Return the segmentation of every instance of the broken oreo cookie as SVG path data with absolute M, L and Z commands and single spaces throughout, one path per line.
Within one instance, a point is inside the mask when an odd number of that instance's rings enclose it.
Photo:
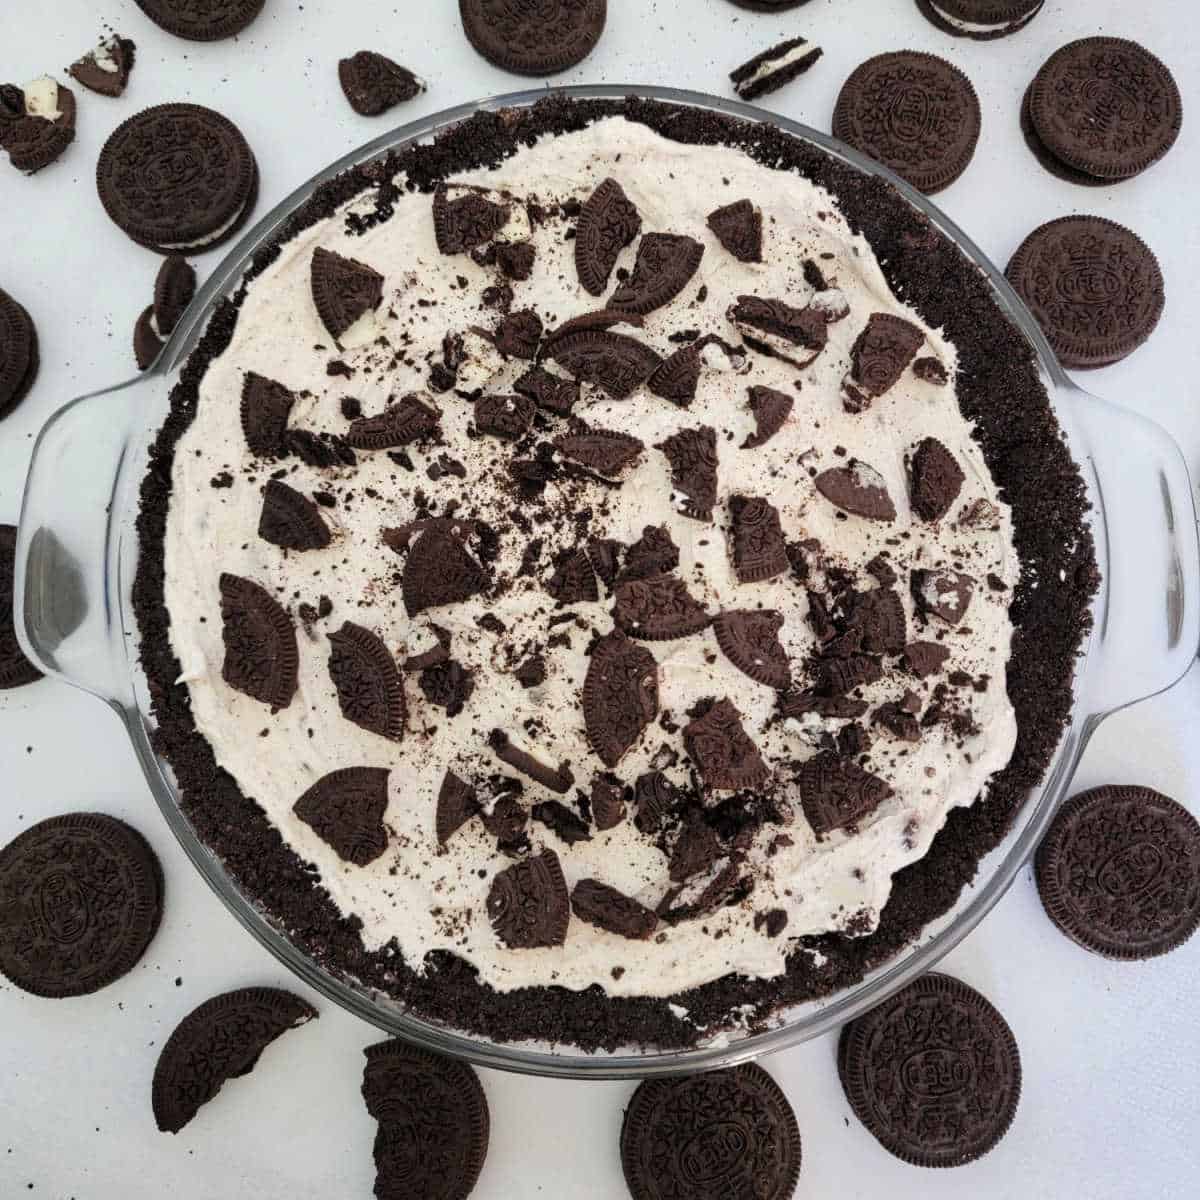
M 294 625 L 289 615 L 270 593 L 254 581 L 223 572 L 219 579 L 224 655 L 222 679 L 231 687 L 275 709 L 287 708 L 298 686 L 299 658 Z
M 588 741 L 593 750 L 606 766 L 613 768 L 658 714 L 658 665 L 652 653 L 617 630 L 599 639 L 592 651 L 582 690 L 582 709 Z
M 606 178 L 595 190 L 582 207 L 577 225 L 574 252 L 577 272 L 581 284 L 591 295 L 598 296 L 605 290 L 611 272 L 622 249 L 633 241 L 641 227 L 641 218 L 616 179 Z
M 341 59 L 338 64 L 339 81 L 347 100 L 356 113 L 363 116 L 379 116 L 400 103 L 411 100 L 425 90 L 425 83 L 410 71 L 380 53 L 369 51 L 360 51 L 350 57 Z
M 391 652 L 380 637 L 365 627 L 346 621 L 340 629 L 328 635 L 330 644 L 329 673 L 337 692 L 341 713 L 348 720 L 371 732 L 396 742 L 403 740 L 407 713 L 402 677 Z
M 561 865 L 555 852 L 547 849 L 500 871 L 493 879 L 487 898 L 488 916 L 499 939 L 512 950 L 563 945 L 571 912 L 569 895 Z
M 304 822 L 345 861 L 360 867 L 366 866 L 386 851 L 388 838 L 383 818 L 387 805 L 389 772 L 386 768 L 350 767 L 329 772 L 308 788 L 292 807 L 295 815 Z

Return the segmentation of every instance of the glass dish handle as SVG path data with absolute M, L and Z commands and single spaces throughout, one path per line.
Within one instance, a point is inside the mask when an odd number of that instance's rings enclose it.
M 121 621 L 121 597 L 110 589 L 123 587 L 119 572 L 120 522 L 124 486 L 136 486 L 135 445 L 144 398 L 137 380 L 128 385 L 77 399 L 60 409 L 43 427 L 34 448 L 24 494 L 17 543 L 14 583 L 15 629 L 24 653 L 45 673 L 85 689 L 121 711 L 133 705 L 132 683 Z
M 1200 546 L 1191 481 L 1183 455 L 1172 437 L 1155 422 L 1089 394 L 1077 391 L 1072 409 L 1078 421 L 1097 501 L 1105 519 L 1097 528 L 1104 536 L 1096 551 L 1105 583 L 1097 612 L 1087 669 L 1086 697 L 1093 714 L 1102 717 L 1169 688 L 1187 672 L 1200 647 Z

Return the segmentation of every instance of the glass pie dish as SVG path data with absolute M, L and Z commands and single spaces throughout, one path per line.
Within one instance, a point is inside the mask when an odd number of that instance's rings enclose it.
M 996 269 L 961 231 L 926 200 L 889 172 L 821 134 L 761 110 L 697 94 L 657 88 L 584 87 L 555 90 L 573 99 L 619 100 L 630 95 L 771 125 L 831 155 L 852 169 L 888 180 L 979 268 L 999 305 L 1028 341 L 1092 503 L 1090 518 L 1102 583 L 1093 606 L 1094 625 L 1078 665 L 1072 718 L 1040 786 L 1027 795 L 1002 843 L 980 861 L 974 884 L 911 944 L 855 985 L 833 995 L 776 1012 L 765 1027 L 727 1032 L 687 1049 L 664 1051 L 634 1045 L 603 1055 L 569 1047 L 495 1041 L 431 1022 L 383 994 L 331 973 L 298 947 L 238 886 L 185 817 L 171 767 L 154 749 L 149 689 L 138 663 L 139 634 L 130 593 L 138 560 L 138 489 L 147 468 L 149 444 L 168 410 L 168 392 L 220 300 L 234 291 L 255 254 L 324 182 L 352 167 L 431 138 L 478 112 L 525 108 L 546 97 L 545 91 L 523 92 L 451 109 L 383 136 L 328 167 L 276 207 L 229 254 L 198 293 L 152 368 L 134 381 L 71 402 L 48 422 L 36 443 L 21 516 L 15 586 L 18 636 L 28 656 L 45 671 L 99 696 L 121 717 L 159 807 L 185 851 L 234 915 L 288 968 L 337 1003 L 383 1029 L 427 1048 L 500 1069 L 585 1078 L 639 1077 L 732 1065 L 823 1033 L 852 1018 L 930 968 L 977 924 L 1007 889 L 1065 796 L 1081 753 L 1105 715 L 1172 685 L 1186 670 L 1200 643 L 1200 563 L 1190 481 L 1179 449 L 1159 426 L 1081 391 L 1066 377 L 1036 324 Z

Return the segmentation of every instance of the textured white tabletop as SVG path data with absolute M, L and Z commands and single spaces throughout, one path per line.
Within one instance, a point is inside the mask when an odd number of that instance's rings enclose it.
M 250 1076 L 232 1083 L 176 1138 L 155 1132 L 148 1095 L 156 1054 L 178 1019 L 209 995 L 243 984 L 299 986 L 229 915 L 188 864 L 160 819 L 119 723 L 95 700 L 56 682 L 0 693 L 0 844 L 43 816 L 79 809 L 105 810 L 136 823 L 161 855 L 168 885 L 163 926 L 137 970 L 93 997 L 58 1002 L 35 999 L 0 980 L 0 1199 L 139 1200 L 143 1197 L 355 1200 L 371 1196 L 373 1125 L 359 1099 L 362 1050 L 378 1033 L 313 994 L 322 1019 L 276 1042 Z M 827 51 L 812 73 L 764 100 L 768 108 L 826 129 L 841 81 L 867 55 L 907 47 L 942 53 L 968 72 L 982 100 L 983 134 L 972 167 L 937 200 L 999 264 L 1038 223 L 1081 210 L 1127 223 L 1156 249 L 1167 279 L 1167 313 L 1152 340 L 1125 363 L 1091 375 L 1085 386 L 1161 421 L 1181 443 L 1194 472 L 1200 467 L 1200 341 L 1193 328 L 1200 298 L 1200 231 L 1194 185 L 1200 176 L 1200 8 L 1173 0 L 1049 0 L 1027 31 L 993 43 L 957 42 L 925 23 L 912 0 L 819 0 L 779 17 L 750 13 L 722 0 L 609 0 L 609 26 L 596 52 L 561 82 L 662 83 L 728 95 L 727 71 L 783 37 L 803 32 Z M 352 114 L 336 83 L 336 58 L 366 47 L 385 52 L 432 81 L 429 92 L 393 114 L 398 122 L 526 83 L 479 60 L 462 37 L 455 0 L 268 0 L 263 14 L 240 39 L 201 46 L 162 34 L 130 0 L 0 0 L 0 79 L 19 82 L 63 68 L 95 40 L 102 20 L 138 42 L 137 64 L 126 97 L 114 101 L 79 90 L 78 138 L 60 162 L 29 180 L 0 162 L 0 283 L 25 303 L 38 324 L 44 364 L 34 393 L 0 427 L 0 521 L 15 521 L 32 439 L 45 419 L 66 400 L 131 375 L 131 326 L 148 299 L 159 259 L 131 244 L 104 216 L 91 181 L 98 150 L 112 128 L 142 106 L 189 99 L 216 107 L 242 127 L 261 164 L 261 212 L 330 161 L 388 127 Z M 1011 1022 L 1022 1052 L 1026 1082 L 1014 1126 L 995 1152 L 954 1172 L 919 1171 L 887 1155 L 852 1117 L 837 1080 L 830 1037 L 765 1060 L 794 1103 L 805 1146 L 799 1198 L 1130 1200 L 1200 1195 L 1200 939 L 1151 964 L 1115 965 L 1077 949 L 1047 922 L 1027 869 L 986 921 L 943 965 L 987 994 Z M 1178 147 L 1145 177 L 1107 189 L 1079 189 L 1057 181 L 1036 166 L 1020 139 L 1016 116 L 1023 89 L 1045 57 L 1064 42 L 1098 32 L 1137 38 L 1172 65 L 1189 112 Z M 615 1146 L 629 1084 L 552 1082 L 484 1072 L 494 1128 L 479 1200 L 625 1196 Z M 1083 761 L 1078 786 L 1115 781 L 1152 785 L 1200 810 L 1200 673 L 1195 671 L 1173 691 L 1109 719 Z M 201 275 L 219 262 L 220 251 L 195 260 Z

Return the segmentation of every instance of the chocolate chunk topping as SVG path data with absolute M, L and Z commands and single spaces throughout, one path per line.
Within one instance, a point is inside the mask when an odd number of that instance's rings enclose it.
M 338 62 L 338 76 L 343 92 L 354 111 L 363 116 L 378 116 L 400 103 L 413 99 L 426 89 L 423 82 L 413 73 L 382 54 L 371 51 L 360 51 Z
M 906 742 L 915 743 L 920 741 L 920 725 L 915 714 L 908 711 L 898 702 L 888 702 L 879 706 L 872 715 L 872 723 L 884 728 L 897 738 Z
M 924 342 L 924 335 L 918 327 L 900 317 L 885 313 L 873 313 L 853 345 L 851 352 L 852 368 L 847 387 L 847 405 L 850 411 L 859 411 L 869 405 L 871 400 L 882 395 L 897 383 Z
M 589 560 L 598 577 L 611 589 L 617 577 L 623 545 L 614 539 L 590 539 L 586 550 Z
M 555 339 L 547 350 L 548 356 L 575 378 L 594 384 L 615 399 L 625 399 L 645 383 L 662 363 L 661 357 L 653 349 L 631 337 L 604 330 L 580 330 Z
M 936 386 L 944 386 L 949 380 L 949 376 L 945 367 L 936 357 L 926 356 L 915 359 L 912 365 L 913 374 L 919 379 Z
M 909 672 L 919 678 L 925 678 L 939 672 L 950 655 L 949 648 L 936 642 L 922 641 L 914 641 L 905 646 L 900 664 Z
M 760 447 L 772 438 L 784 424 L 791 412 L 794 404 L 793 398 L 777 390 L 763 386 L 753 386 L 748 389 L 749 395 L 749 405 L 756 421 L 756 432 L 745 438 L 741 445 L 743 449 Z
M 884 1148 L 905 1162 L 924 1167 L 955 1167 L 982 1157 L 1000 1141 L 1013 1121 L 1021 1090 L 1021 1062 L 1015 1039 L 1003 1017 L 982 995 L 955 979 L 936 973 L 924 976 L 844 1028 L 838 1050 L 839 1075 L 853 1111 Z
M 778 708 L 782 717 L 795 719 L 811 713 L 824 718 L 847 720 L 854 720 L 866 714 L 868 707 L 866 702 L 845 695 L 835 696 L 824 696 L 812 691 L 801 691 L 780 696 Z
M 506 357 L 531 360 L 536 356 L 543 329 L 542 320 L 533 309 L 525 309 L 505 315 L 495 330 L 495 345 Z
M 546 586 L 549 593 L 563 606 L 583 602 L 596 602 L 599 598 L 599 590 L 595 573 L 587 554 L 582 548 L 568 553 L 557 566 Z
M 240 412 L 242 428 L 249 450 L 258 457 L 278 457 L 285 453 L 284 438 L 288 419 L 296 396 L 282 384 L 253 372 L 246 372 L 243 382 Z
M 695 428 L 680 430 L 655 446 L 666 455 L 671 471 L 672 489 L 682 495 L 681 510 L 686 516 L 709 522 L 716 501 L 718 459 L 715 429 L 706 425 Z
M 545 680 L 547 675 L 545 659 L 540 655 L 532 655 L 523 662 L 513 673 L 524 688 L 531 688 L 540 686 Z
M 623 789 L 619 781 L 612 776 L 600 775 L 593 780 L 589 800 L 589 805 L 592 819 L 598 830 L 603 831 L 613 828 L 625 818 L 625 806 L 623 796 Z
M 556 768 L 550 767 L 513 743 L 503 730 L 493 728 L 488 738 L 488 744 L 497 758 L 550 790 L 564 795 L 574 783 L 574 777 L 568 764 L 564 762 Z
M 788 915 L 786 911 L 781 909 L 774 909 L 764 913 L 756 913 L 754 921 L 755 930 L 763 929 L 768 938 L 778 937 L 786 927 L 788 920 Z
M 817 308 L 810 306 L 800 310 L 778 299 L 765 299 L 743 294 L 728 312 L 728 319 L 739 328 L 755 348 L 765 347 L 768 351 L 798 367 L 808 366 L 824 349 L 828 340 L 828 320 Z
M 453 718 L 460 714 L 474 690 L 473 674 L 454 659 L 421 670 L 419 681 L 422 692 L 430 703 L 445 709 L 448 717 Z
M 1186 942 L 1200 926 L 1200 824 L 1192 814 L 1169 797 L 1143 787 L 1100 787 L 1074 797 L 1060 810 L 1036 855 L 1036 882 L 1046 912 L 1062 932 L 1089 950 L 1115 959 L 1138 960 L 1167 953 Z
M 439 845 L 443 845 L 470 819 L 480 811 L 475 789 L 452 771 L 447 770 L 438 793 L 435 820 L 436 834 Z
M 517 440 L 526 433 L 532 424 L 536 409 L 536 403 L 528 397 L 517 394 L 513 395 L 482 395 L 475 403 L 475 425 L 480 432 L 508 440 Z
M 572 845 L 579 841 L 590 840 L 591 834 L 588 824 L 581 819 L 578 814 L 559 801 L 549 800 L 534 805 L 532 809 L 532 817 L 552 830 L 558 838 L 567 844 Z
M 294 454 L 308 465 L 322 469 L 356 465 L 355 452 L 344 439 L 327 433 L 317 435 L 308 430 L 290 429 L 285 432 L 283 440 L 283 454 Z
M 762 262 L 762 214 L 749 199 L 743 199 L 719 208 L 708 215 L 707 224 L 722 246 L 739 261 L 749 263 Z
M 565 456 L 604 476 L 611 477 L 617 476 L 640 456 L 644 449 L 644 443 L 636 437 L 614 431 L 584 426 L 581 431 L 555 438 L 553 444 Z
M 345 718 L 369 731 L 397 742 L 403 740 L 407 711 L 402 678 L 394 658 L 385 643 L 376 634 L 362 626 L 346 621 L 338 631 L 329 634 L 331 649 L 328 671 L 337 691 L 341 712 Z
M 393 1039 L 367 1047 L 361 1091 L 368 1111 L 379 1123 L 374 1142 L 375 1196 L 382 1200 L 465 1200 L 475 1187 L 489 1147 L 490 1117 L 486 1098 L 476 1073 L 468 1066 Z
M 880 803 L 892 795 L 894 791 L 885 781 L 830 751 L 822 751 L 802 765 L 797 777 L 803 811 L 814 832 L 820 837 L 851 824 L 874 811 Z
M 259 536 L 265 540 L 286 549 L 301 551 L 324 548 L 330 544 L 331 536 L 316 504 L 302 494 L 280 480 L 272 479 L 266 485 L 258 529 Z
M 815 488 L 840 510 L 871 520 L 890 522 L 895 520 L 896 512 L 882 475 L 869 465 L 856 459 L 851 459 L 847 466 L 828 469 L 817 476 L 814 481 Z
M 822 690 L 833 696 L 843 695 L 861 686 L 876 682 L 883 677 L 882 668 L 876 659 L 862 654 L 851 654 L 844 657 L 823 659 L 819 666 L 818 677 Z
M 439 428 L 440 414 L 436 408 L 422 400 L 418 394 L 408 394 L 377 415 L 352 420 L 346 435 L 346 441 L 351 447 L 364 450 L 378 450 L 407 445 L 421 438 L 430 436 Z
M 579 386 L 577 382 L 554 375 L 541 367 L 533 366 L 513 384 L 514 391 L 533 400 L 538 407 L 561 416 L 569 415 L 574 405 L 579 399 Z
M 138 962 L 157 930 L 162 908 L 161 868 L 155 855 L 139 833 L 115 818 L 93 813 L 73 813 L 43 820 L 22 832 L 0 851 L 0 972 L 20 988 L 39 997 L 60 998 L 94 993 L 129 972 Z
M 643 640 L 669 640 L 697 633 L 708 626 L 710 618 L 703 605 L 690 595 L 683 581 L 671 575 L 661 575 L 642 580 L 630 580 L 619 584 L 616 589 L 614 615 L 616 625 L 630 635 Z
M 252 581 L 224 572 L 219 579 L 224 650 L 222 676 L 226 684 L 275 709 L 287 708 L 297 688 L 299 659 L 294 626 L 286 611 L 265 589 Z
M 439 251 L 445 255 L 461 254 L 491 240 L 508 221 L 509 208 L 497 204 L 474 192 L 469 193 L 452 201 L 448 199 L 446 187 L 439 187 L 433 199 L 433 217 L 436 241 Z
M 244 1076 L 256 1065 L 265 1049 L 283 1033 L 308 1023 L 319 1015 L 307 1002 L 286 991 L 267 988 L 246 988 L 213 997 L 189 1013 L 172 1032 L 159 1055 L 152 1082 L 152 1106 L 157 1127 L 164 1132 L 177 1133 L 216 1095 L 227 1080 Z
M 590 295 L 599 296 L 605 289 L 613 267 L 622 249 L 633 241 L 641 227 L 641 219 L 637 211 L 615 179 L 608 178 L 601 183 L 584 204 L 578 220 L 575 242 L 575 261 L 580 283 Z
M 159 334 L 164 338 L 170 335 L 193 297 L 196 289 L 196 277 L 194 269 L 179 255 L 169 255 L 164 260 L 157 274 L 154 287 L 153 309 Z
M 624 565 L 617 580 L 621 583 L 636 579 L 643 579 L 673 571 L 679 565 L 679 550 L 665 525 L 644 527 L 641 538 L 626 550 Z
M 314 302 L 320 319 L 334 339 L 339 339 L 364 313 L 377 309 L 382 300 L 383 276 L 372 268 L 354 259 L 345 257 L 318 246 L 313 253 L 311 265 L 311 285 Z
M 847 627 L 859 635 L 860 648 L 868 654 L 895 654 L 903 650 L 907 639 L 907 624 L 902 599 L 893 588 L 879 588 L 855 595 L 847 616 Z
M 584 878 L 577 883 L 571 895 L 571 907 L 576 917 L 599 928 L 619 936 L 635 940 L 647 940 L 656 929 L 658 918 L 655 912 L 616 889 L 593 878 Z
M 775 577 L 790 569 L 778 510 L 766 500 L 758 497 L 734 496 L 730 502 L 732 521 L 732 559 L 737 580 L 742 583 L 766 581 Z
M 487 911 L 496 934 L 504 944 L 513 949 L 557 946 L 564 944 L 570 915 L 569 894 L 558 857 L 551 849 L 514 864 L 498 873 L 493 880 L 487 899 Z
M 783 616 L 775 610 L 756 610 L 742 609 L 719 613 L 713 620 L 714 633 L 721 650 L 732 664 L 755 681 L 779 690 L 789 688 L 791 681 L 790 667 L 786 654 L 777 636 L 783 624 Z
M 447 661 L 452 637 L 447 629 L 429 621 L 428 628 L 434 635 L 437 644 L 418 654 L 410 654 L 403 664 L 406 671 L 420 671 L 433 666 L 439 665 Z
M 386 851 L 388 836 L 382 820 L 387 808 L 389 771 L 385 768 L 351 767 L 330 772 L 317 781 L 296 801 L 293 810 L 298 818 L 307 824 L 346 861 L 361 867 L 375 860 Z
M 697 271 L 704 251 L 701 243 L 687 236 L 664 233 L 647 233 L 640 240 L 633 272 L 629 279 L 617 287 L 607 305 L 613 309 L 626 309 L 644 315 L 668 304 L 681 292 Z
M 613 768 L 658 714 L 658 666 L 654 657 L 647 649 L 632 642 L 622 633 L 615 631 L 601 637 L 593 649 L 582 689 L 582 708 L 589 745 L 606 766 Z
M 511 280 L 524 281 L 530 278 L 536 255 L 535 247 L 527 242 L 502 242 L 496 246 L 496 262 L 504 274 Z
M 951 569 L 913 571 L 911 577 L 911 589 L 918 610 L 927 615 L 935 616 L 951 625 L 957 625 L 965 614 L 972 598 L 974 583 L 970 576 Z
M 683 737 L 688 753 L 696 763 L 706 784 L 715 789 L 736 789 L 757 787 L 767 779 L 767 768 L 757 748 L 745 732 L 737 709 L 727 697 L 712 705 L 703 716 L 693 720 L 684 728 Z
M 402 582 L 402 590 L 407 613 L 411 617 L 426 609 L 461 602 L 483 591 L 487 582 L 484 570 L 471 555 L 461 540 L 443 527 L 435 525 L 422 532 L 407 554 Z
M 696 875 L 708 872 L 724 854 L 718 833 L 697 812 L 689 814 L 672 847 L 668 870 L 669 878 L 676 883 L 682 883 Z
M 639 831 L 648 835 L 657 833 L 667 819 L 671 817 L 682 801 L 682 794 L 661 771 L 651 771 L 641 775 L 636 779 L 634 787 L 634 824 Z
M 525 853 L 529 848 L 529 841 L 525 831 L 529 815 L 528 811 L 516 798 L 523 788 L 519 781 L 503 777 L 499 780 L 502 786 L 516 788 L 498 796 L 490 810 L 484 808 L 480 814 L 482 822 L 489 834 L 497 839 L 497 847 L 501 852 L 514 857 Z
M 964 474 L 951 452 L 938 440 L 926 437 L 918 446 L 912 457 L 910 472 L 910 498 L 912 509 L 926 521 L 937 521 L 945 516 L 958 496 L 965 479 Z

